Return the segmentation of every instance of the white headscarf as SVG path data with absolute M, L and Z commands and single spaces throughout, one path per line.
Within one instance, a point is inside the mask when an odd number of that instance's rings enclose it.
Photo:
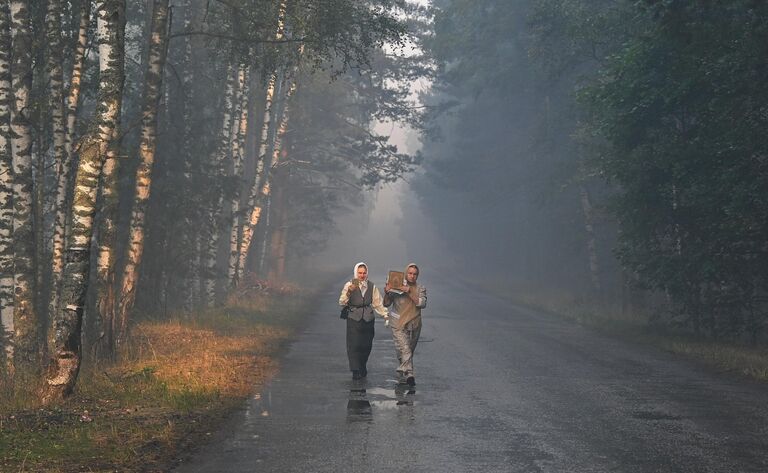
M 368 268 L 367 264 L 363 262 L 360 262 L 356 264 L 353 271 L 353 278 L 356 279 L 357 279 L 357 271 L 360 266 L 362 266 L 366 267 L 366 271 Z M 367 281 L 368 278 L 367 275 L 365 280 Z
M 367 290 L 367 285 L 368 277 L 366 272 L 366 278 L 362 281 L 360 281 L 360 290 L 362 295 L 364 296 Z M 360 262 L 355 265 L 353 275 L 353 279 L 357 280 L 357 271 L 360 266 L 364 266 L 368 271 L 368 266 L 364 262 Z

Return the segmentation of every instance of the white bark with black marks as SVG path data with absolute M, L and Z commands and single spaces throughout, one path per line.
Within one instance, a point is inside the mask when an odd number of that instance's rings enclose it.
M 80 141 L 79 156 L 72 211 L 72 231 L 67 240 L 66 260 L 62 281 L 62 292 L 61 307 L 54 320 L 55 333 L 53 357 L 46 381 L 43 400 L 46 404 L 60 400 L 71 393 L 75 385 L 82 360 L 81 339 L 83 312 L 87 294 L 90 266 L 90 255 L 93 235 L 97 193 L 107 152 L 114 134 L 122 104 L 122 73 L 125 53 L 121 48 L 122 31 L 125 6 L 122 0 L 100 0 L 97 4 L 97 30 L 99 49 L 99 90 L 97 96 L 96 129 Z
M 36 278 L 35 255 L 33 167 L 32 147 L 30 94 L 32 81 L 32 40 L 30 21 L 29 1 L 13 0 L 10 4 L 12 42 L 12 83 L 13 93 L 11 127 L 13 135 L 11 140 L 14 180 L 13 186 L 14 216 L 13 234 L 14 244 L 14 326 L 15 348 L 14 361 L 19 368 L 35 370 L 39 368 L 39 344 L 40 324 L 35 305 Z
M 74 52 L 72 70 L 69 87 L 69 92 L 66 103 L 66 118 L 64 134 L 64 155 L 57 170 L 58 174 L 56 196 L 55 200 L 56 204 L 51 269 L 51 292 L 49 298 L 49 315 L 54 317 L 59 308 L 59 295 L 62 273 L 64 265 L 64 243 L 66 238 L 67 224 L 67 216 L 70 205 L 72 190 L 72 165 L 73 145 L 84 62 L 91 5 L 91 1 L 82 1 L 81 6 L 77 42 Z
M 230 61 L 227 68 L 225 94 L 223 100 L 223 121 L 219 138 L 219 144 L 213 160 L 214 173 L 218 176 L 223 176 L 227 167 L 227 162 L 230 161 L 229 175 L 234 183 L 239 177 L 242 159 L 240 153 L 232 153 L 232 148 L 235 142 L 233 138 L 233 122 L 237 122 L 238 128 L 241 121 L 233 119 L 240 106 L 236 105 L 235 100 L 241 97 L 247 74 L 247 67 L 243 65 L 236 69 Z M 211 233 L 206 250 L 206 261 L 205 296 L 208 306 L 213 306 L 216 302 L 217 257 L 222 230 L 217 217 L 223 210 L 224 194 L 221 190 L 217 190 L 217 195 L 209 216 L 209 221 L 211 225 Z M 233 221 L 236 221 L 237 207 L 233 204 L 239 200 L 239 192 L 234 192 L 231 208 Z
M 14 278 L 13 261 L 13 181 L 12 160 L 10 142 L 11 101 L 12 97 L 11 71 L 10 67 L 11 55 L 10 9 L 7 2 L 0 2 L 0 328 L 3 332 L 0 345 L 4 345 L 7 368 L 12 370 L 13 346 L 13 282 Z
M 233 163 L 232 168 L 234 177 L 239 176 L 242 168 L 245 156 L 245 143 L 249 112 L 249 81 L 246 75 L 246 69 L 243 64 L 238 75 L 238 115 L 236 119 L 236 127 L 233 135 L 231 151 Z M 237 252 L 242 230 L 242 215 L 240 209 L 240 191 L 232 197 L 231 206 L 232 223 L 230 231 L 230 246 L 228 270 L 228 280 L 232 281 L 236 274 L 237 268 Z M 237 185 L 238 191 L 241 185 Z
M 152 173 L 157 145 L 158 111 L 161 96 L 166 56 L 166 45 L 169 27 L 168 22 L 169 0 L 154 0 L 148 62 L 148 68 L 145 75 L 144 94 L 142 112 L 142 126 L 140 148 L 140 162 L 136 172 L 134 200 L 129 229 L 129 239 L 125 265 L 122 274 L 117 314 L 117 336 L 118 342 L 123 339 L 127 330 L 128 316 L 135 302 L 137 285 L 144 248 L 146 228 L 146 215 L 151 191 Z

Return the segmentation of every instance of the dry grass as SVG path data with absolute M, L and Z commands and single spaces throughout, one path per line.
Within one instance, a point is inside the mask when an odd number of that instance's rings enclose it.
M 0 392 L 0 471 L 29 472 L 121 471 L 167 471 L 175 460 L 201 441 L 251 394 L 275 374 L 278 368 L 276 357 L 282 345 L 291 335 L 303 312 L 301 304 L 259 299 L 233 301 L 226 308 L 167 321 L 146 320 L 134 325 L 131 339 L 118 364 L 84 366 L 75 394 L 60 407 L 40 409 L 30 397 L 22 404 L 8 392 Z
M 215 392 L 226 397 L 244 397 L 252 388 L 254 383 L 270 377 L 275 372 L 275 363 L 271 357 L 277 343 L 290 335 L 287 329 L 258 325 L 241 332 L 237 335 L 217 333 L 213 330 L 183 325 L 178 321 L 164 323 L 152 322 L 138 324 L 134 331 L 135 344 L 127 362 L 112 370 L 113 374 L 139 373 L 151 370 L 153 377 L 168 386 L 171 391 Z

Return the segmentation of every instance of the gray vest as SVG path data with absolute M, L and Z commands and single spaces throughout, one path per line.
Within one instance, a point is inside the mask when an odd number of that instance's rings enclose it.
M 350 307 L 348 318 L 357 321 L 363 320 L 367 322 L 373 321 L 375 319 L 371 305 L 373 291 L 375 290 L 375 286 L 368 280 L 368 287 L 365 296 L 363 296 L 359 288 L 356 288 L 350 295 L 348 304 Z

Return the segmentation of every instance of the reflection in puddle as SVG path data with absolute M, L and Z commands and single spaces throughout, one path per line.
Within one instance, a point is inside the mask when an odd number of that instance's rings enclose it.
M 365 399 L 349 399 L 347 405 L 347 409 L 348 415 L 359 416 L 367 416 L 372 414 L 371 402 Z
M 350 389 L 349 398 L 347 404 L 347 420 L 351 422 L 367 422 L 372 420 L 372 409 L 370 401 L 366 398 L 366 389 L 362 388 Z
M 387 389 L 379 387 L 374 387 L 367 389 L 358 388 L 350 389 L 349 398 L 347 404 L 347 411 L 348 419 L 354 421 L 371 421 L 375 410 L 381 411 L 400 408 L 404 406 L 413 406 L 416 392 L 415 388 L 407 385 L 399 384 L 393 389 Z

